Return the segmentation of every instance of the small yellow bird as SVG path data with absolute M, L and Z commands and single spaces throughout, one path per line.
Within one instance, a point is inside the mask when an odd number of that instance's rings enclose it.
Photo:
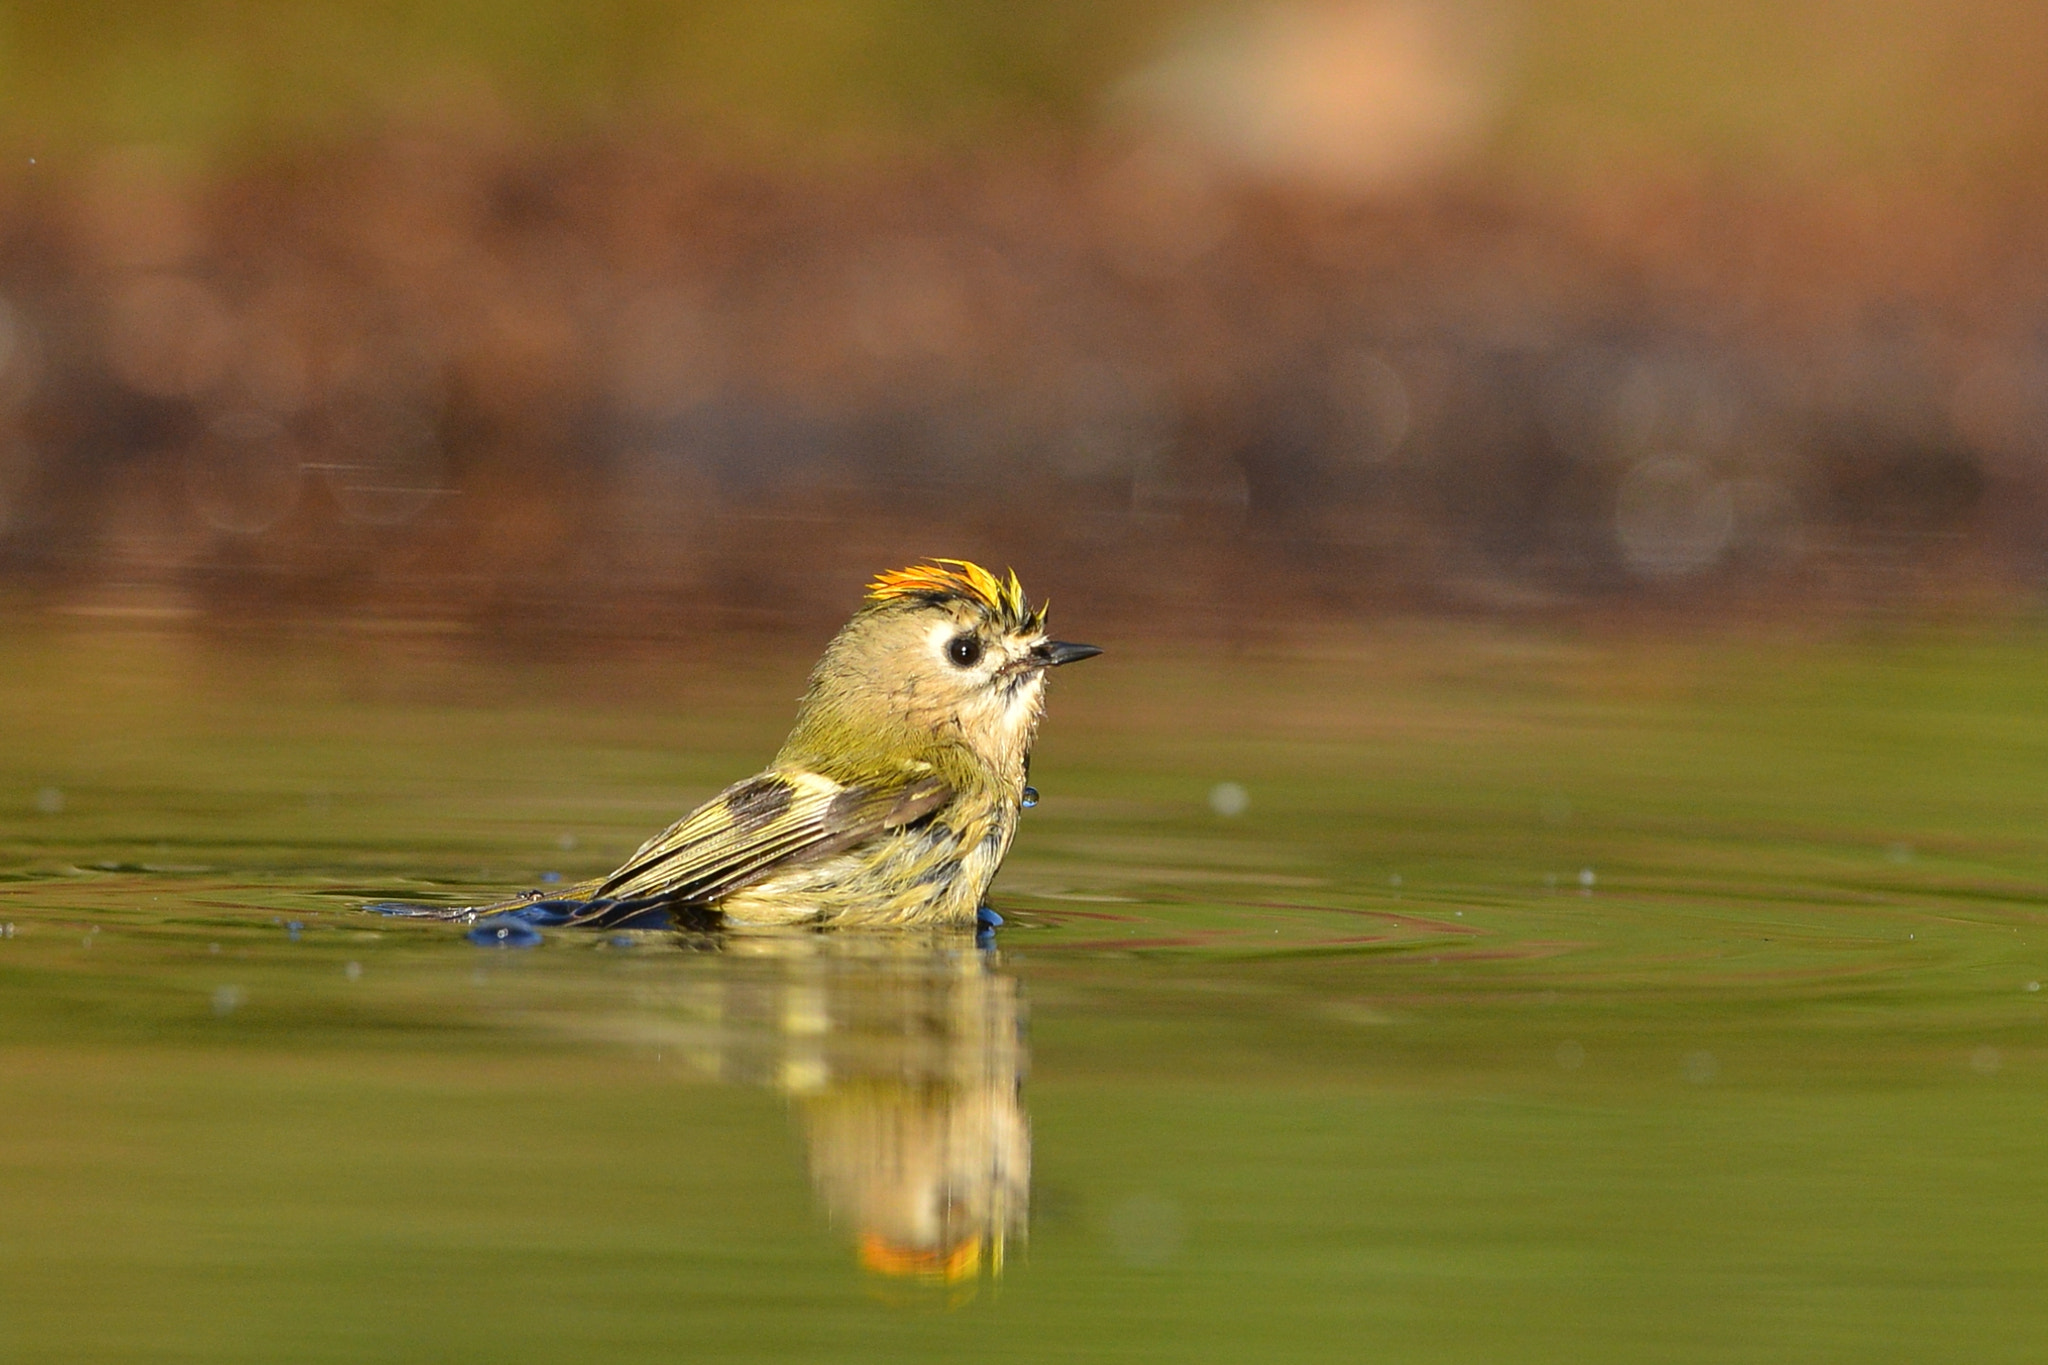
M 830 643 L 812 672 L 792 731 L 768 770 L 734 784 L 649 841 L 607 878 L 478 911 L 485 915 L 545 903 L 575 921 L 613 921 L 657 909 L 710 911 L 727 923 L 892 926 L 972 925 L 1015 833 L 1049 669 L 1101 654 L 1097 646 L 1050 640 L 1045 605 L 1032 609 L 1013 570 L 1005 580 L 965 560 L 939 559 L 879 575 L 869 586 L 863 607 Z

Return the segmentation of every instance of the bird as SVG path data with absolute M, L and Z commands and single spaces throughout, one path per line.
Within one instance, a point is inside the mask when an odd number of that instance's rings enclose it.
M 1036 797 L 1026 782 L 1051 670 L 1102 654 L 1100 647 L 1048 638 L 1046 603 L 1032 608 L 1013 568 L 1002 578 L 968 559 L 933 558 L 875 576 L 859 609 L 830 642 L 810 674 L 792 730 L 767 769 L 731 785 L 644 843 L 608 877 L 479 909 L 474 916 L 539 907 L 555 909 L 554 922 L 618 923 L 654 911 L 689 911 L 724 925 L 793 925 L 942 928 L 985 923 L 984 897 L 1015 836 L 1021 808 Z

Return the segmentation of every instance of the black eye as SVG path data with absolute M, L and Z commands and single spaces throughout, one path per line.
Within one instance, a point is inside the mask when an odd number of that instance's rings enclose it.
M 963 634 L 950 639 L 946 648 L 948 658 L 956 665 L 963 668 L 971 668 L 979 662 L 983 655 L 983 646 L 977 637 L 971 634 Z

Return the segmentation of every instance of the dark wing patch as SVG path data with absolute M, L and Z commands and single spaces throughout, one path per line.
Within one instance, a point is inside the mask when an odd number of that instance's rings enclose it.
M 722 797 L 735 831 L 742 834 L 757 832 L 785 813 L 792 803 L 795 793 L 787 781 L 781 775 L 770 773 L 743 782 L 732 788 Z
M 847 787 L 812 774 L 770 772 L 738 783 L 647 843 L 594 891 L 593 899 L 633 899 L 657 897 L 675 901 L 711 902 L 785 865 L 816 860 L 851 847 L 880 832 L 910 824 L 933 813 L 951 799 L 952 791 L 942 780 L 927 776 L 903 785 Z

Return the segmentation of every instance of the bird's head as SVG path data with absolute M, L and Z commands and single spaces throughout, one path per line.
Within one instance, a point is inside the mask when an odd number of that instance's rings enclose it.
M 1042 712 L 1045 677 L 1050 669 L 1101 653 L 1096 646 L 1052 640 L 1047 635 L 1045 605 L 1032 609 L 1014 572 L 1002 579 L 968 560 L 939 559 L 880 574 L 869 586 L 863 607 L 833 641 L 813 674 L 798 734 L 815 712 L 821 733 L 843 744 L 860 732 L 883 744 L 960 743 L 998 772 L 1019 771 Z

